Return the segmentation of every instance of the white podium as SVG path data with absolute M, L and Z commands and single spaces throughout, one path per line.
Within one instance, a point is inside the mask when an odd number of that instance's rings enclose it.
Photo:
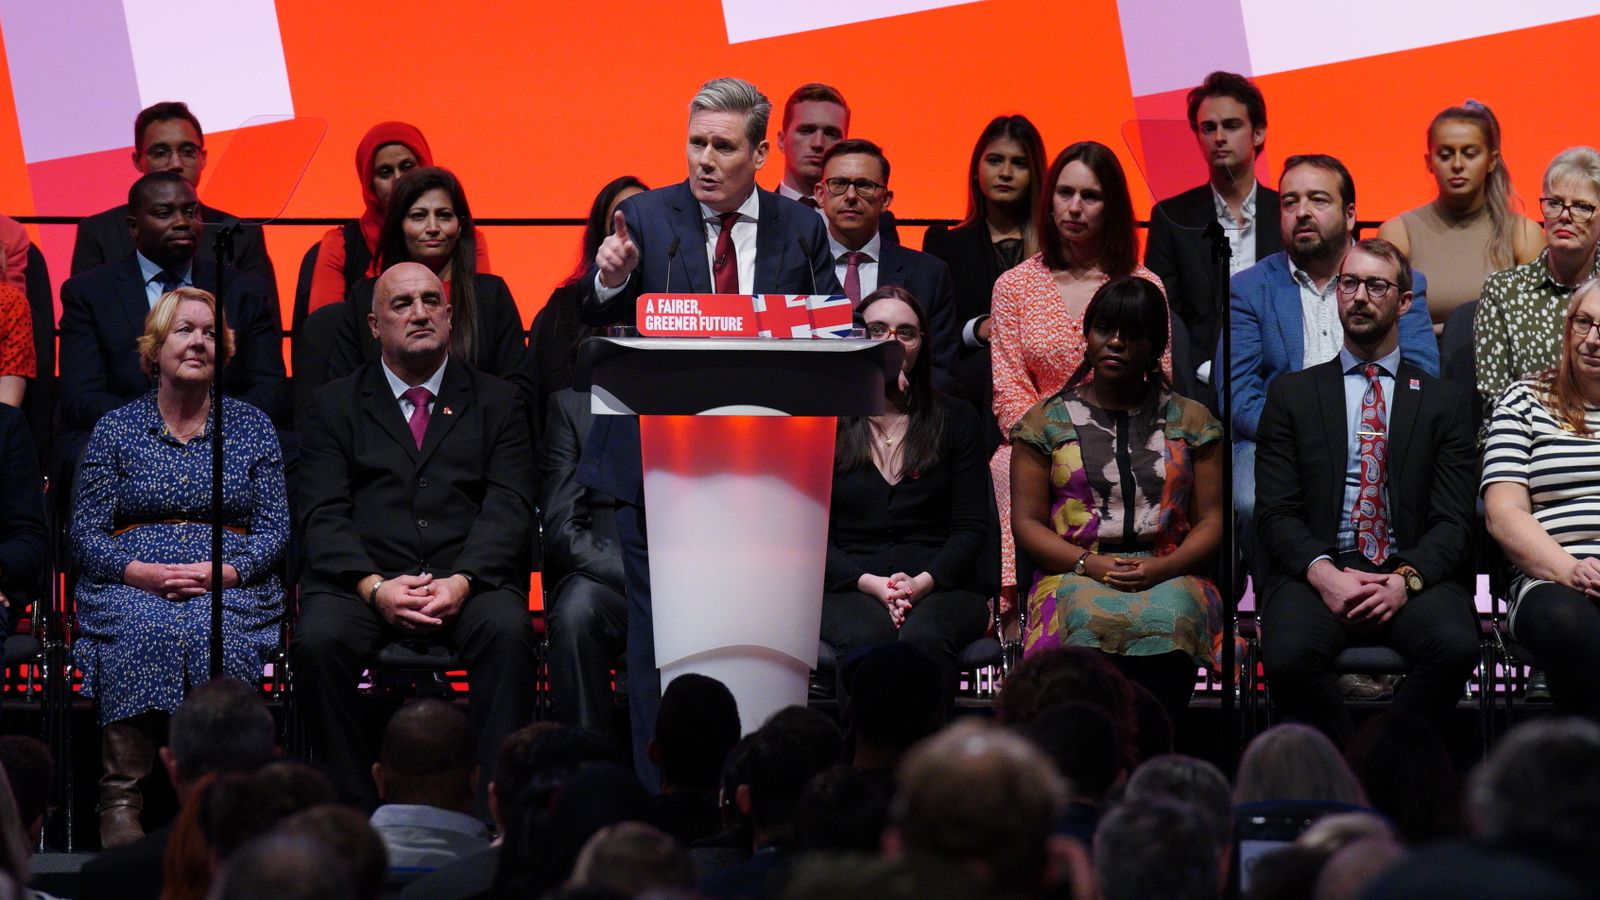
M 744 732 L 754 731 L 777 709 L 807 701 L 809 672 L 815 666 L 821 613 L 836 416 L 881 414 L 887 378 L 897 377 L 903 352 L 897 341 L 631 337 L 590 339 L 584 349 L 594 413 L 639 416 L 656 653 L 663 688 L 677 675 L 694 671 L 723 681 L 736 698 Z

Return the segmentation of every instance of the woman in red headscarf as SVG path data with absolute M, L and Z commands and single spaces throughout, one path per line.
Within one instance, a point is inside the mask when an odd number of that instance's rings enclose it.
M 396 180 L 415 167 L 433 165 L 431 151 L 424 136 L 414 125 L 396 121 L 385 121 L 372 126 L 356 149 L 356 162 L 365 208 L 361 217 L 329 230 L 321 241 L 312 280 L 308 311 L 346 300 L 350 287 L 365 277 L 379 274 L 376 261 L 378 243 L 389 195 Z M 483 233 L 475 230 L 477 253 L 476 272 L 490 272 L 486 241 Z

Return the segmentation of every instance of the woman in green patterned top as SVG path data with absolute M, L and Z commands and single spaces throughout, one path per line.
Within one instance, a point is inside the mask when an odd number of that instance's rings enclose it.
M 1580 145 L 1559 153 L 1547 167 L 1539 200 L 1548 248 L 1532 261 L 1488 276 L 1474 318 L 1474 346 L 1477 387 L 1486 411 L 1492 411 L 1501 394 L 1514 383 L 1554 367 L 1561 355 L 1563 322 L 1574 290 L 1594 274 L 1600 223 L 1595 217 L 1600 205 L 1600 151 Z
M 1024 652 L 1064 645 L 1090 646 L 1107 653 L 1123 672 L 1152 691 L 1176 721 L 1190 699 L 1199 665 L 1215 669 L 1221 630 L 1222 603 L 1215 585 L 1202 575 L 1214 564 L 1223 526 L 1221 426 L 1201 404 L 1172 393 L 1158 363 L 1168 340 L 1168 319 L 1161 290 L 1142 278 L 1111 279 L 1097 291 L 1084 313 L 1085 358 L 1064 389 L 1033 406 L 1012 430 L 1012 494 L 1016 543 L 1037 567 L 1027 598 L 1030 617 Z

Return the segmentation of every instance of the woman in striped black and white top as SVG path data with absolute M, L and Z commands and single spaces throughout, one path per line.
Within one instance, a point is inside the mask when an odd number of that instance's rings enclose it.
M 1482 481 L 1489 533 L 1498 541 L 1516 570 L 1510 589 L 1510 624 L 1514 637 L 1536 653 L 1546 668 L 1554 701 L 1573 711 L 1600 718 L 1600 590 L 1600 325 L 1600 282 L 1590 281 L 1574 294 L 1562 328 L 1562 351 L 1555 369 L 1513 384 L 1501 396 L 1490 421 Z

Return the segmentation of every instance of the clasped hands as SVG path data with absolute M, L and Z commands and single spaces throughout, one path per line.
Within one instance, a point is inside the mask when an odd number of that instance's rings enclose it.
M 184 601 L 211 592 L 212 562 L 204 561 L 184 564 L 172 563 L 150 563 L 135 561 L 126 566 L 123 575 L 123 583 L 173 601 Z M 223 564 L 223 588 L 234 588 L 240 584 L 239 574 L 231 564 Z
M 1579 591 L 1592 598 L 1600 598 L 1600 558 L 1588 557 L 1577 559 L 1560 581 L 1567 586 Z
M 384 579 L 372 604 L 390 625 L 402 631 L 422 632 L 439 628 L 458 614 L 470 590 L 470 584 L 465 576 L 458 574 L 436 580 L 432 574 L 425 573 L 417 575 L 403 575 Z
M 924 572 L 916 576 L 909 576 L 904 573 L 896 573 L 887 577 L 864 574 L 858 580 L 858 589 L 871 596 L 886 608 L 892 622 L 897 629 L 904 625 L 906 615 L 917 601 L 934 587 L 934 583 L 931 574 Z
M 1394 573 L 1372 573 L 1349 568 L 1340 569 L 1331 561 L 1324 559 L 1314 563 L 1308 573 L 1308 580 L 1318 592 L 1326 606 L 1342 621 L 1354 628 L 1365 630 L 1375 629 L 1389 622 L 1408 599 L 1402 576 Z
M 1091 553 L 1085 562 L 1085 576 L 1120 591 L 1127 592 L 1138 592 L 1148 590 L 1170 578 L 1165 558 L 1153 556 L 1121 557 L 1096 553 Z

